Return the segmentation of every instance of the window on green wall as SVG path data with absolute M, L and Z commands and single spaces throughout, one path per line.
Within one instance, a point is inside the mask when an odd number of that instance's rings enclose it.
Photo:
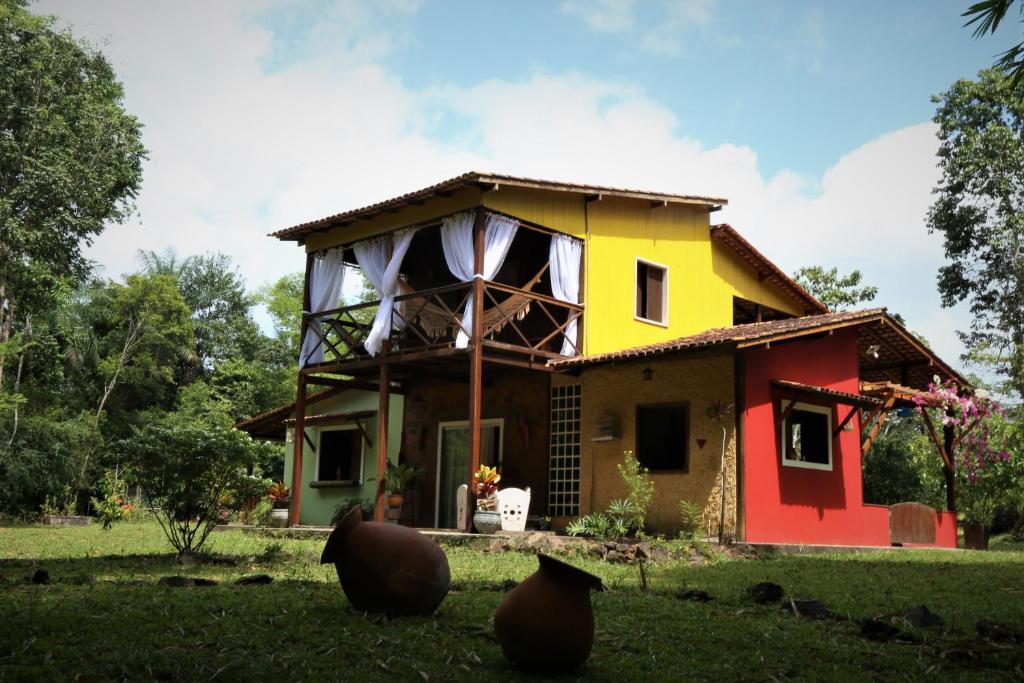
M 316 473 L 318 481 L 330 481 L 362 483 L 363 475 L 363 439 L 360 431 L 354 427 L 344 427 L 330 429 L 321 429 L 319 434 L 318 461 Z

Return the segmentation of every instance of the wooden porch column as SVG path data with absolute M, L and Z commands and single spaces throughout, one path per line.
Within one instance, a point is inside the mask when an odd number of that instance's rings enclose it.
M 473 302 L 472 328 L 470 332 L 469 405 L 468 434 L 469 438 L 468 451 L 468 474 L 467 485 L 472 486 L 472 476 L 479 469 L 481 440 L 480 435 L 482 400 L 482 360 L 483 348 L 482 344 L 483 302 L 484 295 L 482 274 L 484 263 L 484 246 L 486 213 L 483 206 L 478 206 L 473 229 L 474 249 L 474 279 L 472 284 Z M 467 508 L 467 519 L 465 531 L 472 530 L 473 501 L 476 499 L 471 495 Z
M 950 512 L 956 512 L 955 473 L 955 428 L 951 425 L 943 425 L 943 447 L 947 457 L 946 457 L 943 468 L 946 482 L 947 508 Z
M 387 362 L 382 362 L 380 368 L 378 393 L 379 397 L 379 402 L 377 418 L 378 425 L 377 436 L 377 477 L 378 481 L 376 501 L 374 509 L 374 521 L 379 522 L 384 522 L 386 518 L 386 501 L 384 476 L 388 465 L 388 436 L 390 393 L 389 368 Z M 382 350 L 383 354 L 387 354 L 390 343 L 386 340 Z
M 297 526 L 300 522 L 300 517 L 302 486 L 302 477 L 305 428 L 306 396 L 306 379 L 300 372 L 295 407 L 296 419 L 293 437 L 293 469 L 291 483 L 291 490 L 289 514 L 289 526 Z
M 289 526 L 297 526 L 300 522 L 302 483 L 302 470 L 305 434 L 306 388 L 307 382 L 301 370 L 301 356 L 297 386 L 295 410 L 296 420 L 293 437 L 293 466 L 289 512 Z M 302 309 L 303 313 L 300 326 L 300 354 L 308 329 L 305 312 L 310 310 L 310 278 L 314 258 L 313 254 L 307 254 L 304 277 Z

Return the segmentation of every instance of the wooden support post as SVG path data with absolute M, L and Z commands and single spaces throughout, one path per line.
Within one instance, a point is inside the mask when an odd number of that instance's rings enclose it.
M 876 420 L 868 436 L 862 445 L 862 457 L 866 456 L 879 433 L 887 417 L 890 410 L 894 407 L 895 399 L 893 396 L 889 396 L 883 404 Z
M 482 336 L 483 322 L 483 299 L 484 295 L 482 274 L 484 263 L 484 253 L 486 213 L 483 206 L 478 206 L 473 229 L 474 249 L 474 273 L 478 276 L 473 279 L 473 305 L 472 328 L 470 332 L 469 410 L 468 431 L 468 474 L 467 485 L 472 486 L 472 475 L 479 469 L 480 463 L 481 437 L 480 433 L 482 404 L 483 344 Z M 467 526 L 463 531 L 471 531 L 473 510 L 471 506 L 467 510 Z M 470 504 L 474 498 L 470 495 Z
M 956 512 L 955 479 L 955 471 L 953 458 L 954 428 L 950 425 L 943 425 L 943 439 L 940 439 L 934 424 L 925 407 L 921 407 L 920 412 L 932 439 L 943 461 L 943 470 L 946 483 L 947 503 L 947 509 L 951 512 Z
M 302 358 L 300 356 L 295 408 L 296 421 L 293 436 L 293 466 L 289 512 L 289 526 L 299 526 L 301 515 L 302 476 L 305 433 L 306 391 L 307 383 L 301 367 Z M 307 254 L 304 277 L 302 311 L 309 311 L 311 306 L 310 293 L 310 281 L 314 258 L 313 254 Z M 308 332 L 305 314 L 303 313 L 300 325 L 300 355 L 303 342 Z
M 953 425 L 944 425 L 943 430 L 943 444 L 947 457 L 945 464 L 944 471 L 946 483 L 947 505 L 947 509 L 951 512 L 956 513 L 955 469 L 955 430 Z
M 374 521 L 383 522 L 386 518 L 386 497 L 384 476 L 388 465 L 388 437 L 390 394 L 390 387 L 389 368 L 387 362 L 382 362 L 380 366 L 378 397 L 379 401 L 377 420 L 378 424 L 377 445 L 377 481 L 378 479 L 376 502 L 374 510 Z M 385 340 L 382 350 L 382 354 L 386 355 L 389 349 L 390 342 Z
M 297 526 L 300 522 L 303 459 L 305 435 L 306 389 L 306 380 L 301 373 L 299 374 L 295 408 L 296 414 L 296 420 L 293 437 L 293 465 L 289 514 L 289 526 Z

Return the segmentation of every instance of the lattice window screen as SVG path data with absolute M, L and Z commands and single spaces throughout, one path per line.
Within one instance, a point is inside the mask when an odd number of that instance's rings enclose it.
M 551 516 L 575 516 L 579 514 L 580 500 L 581 408 L 581 385 L 555 386 L 551 388 L 550 418 L 549 485 L 548 511 Z

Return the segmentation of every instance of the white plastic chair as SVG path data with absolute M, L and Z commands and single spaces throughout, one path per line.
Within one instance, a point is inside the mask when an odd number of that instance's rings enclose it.
M 531 494 L 529 486 L 525 489 L 513 488 L 507 488 L 499 490 L 496 495 L 498 500 L 498 509 L 502 522 L 502 531 L 524 531 L 527 519 Z
M 467 528 L 468 516 L 468 486 L 464 484 L 458 487 L 456 495 L 456 505 L 457 529 L 462 532 Z

